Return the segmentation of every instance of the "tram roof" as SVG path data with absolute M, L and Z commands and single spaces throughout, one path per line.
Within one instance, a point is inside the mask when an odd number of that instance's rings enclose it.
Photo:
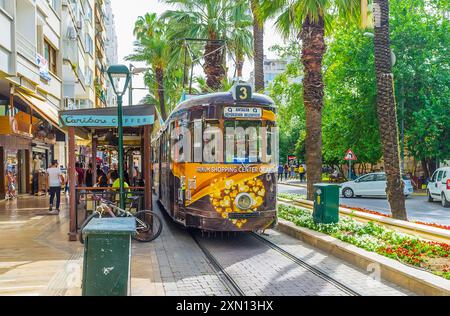
M 250 100 L 243 102 L 236 102 L 231 91 L 229 92 L 221 92 L 205 94 L 203 95 L 187 96 L 187 100 L 183 101 L 177 105 L 171 114 L 172 115 L 182 110 L 188 109 L 192 107 L 203 105 L 240 105 L 244 106 L 249 105 L 256 105 L 264 107 L 269 107 L 274 108 L 275 104 L 273 100 L 269 97 L 263 94 L 255 93 L 252 94 L 252 98 Z

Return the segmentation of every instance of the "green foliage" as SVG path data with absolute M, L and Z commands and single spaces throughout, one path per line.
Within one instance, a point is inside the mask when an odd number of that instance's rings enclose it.
M 324 162 L 331 165 L 338 165 L 343 162 L 344 153 L 350 148 L 357 154 L 359 162 L 375 164 L 382 156 L 378 125 L 376 107 L 376 89 L 374 59 L 374 48 L 372 39 L 363 35 L 364 31 L 360 30 L 355 26 L 351 27 L 337 24 L 324 61 L 326 71 L 324 76 L 325 86 L 325 101 L 323 125 Z
M 391 43 L 397 59 L 394 71 L 398 116 L 399 121 L 404 117 L 407 152 L 416 159 L 450 159 L 450 113 L 448 100 L 450 100 L 450 29 L 448 17 L 448 0 L 427 1 L 423 0 L 391 0 L 390 4 L 391 10 Z M 373 38 L 364 35 L 371 30 L 361 30 L 355 25 L 335 20 L 327 38 L 327 52 L 324 58 L 325 105 L 323 115 L 323 145 L 324 163 L 331 165 L 344 164 L 343 157 L 348 148 L 352 148 L 358 156 L 358 162 L 374 164 L 379 161 L 382 156 L 376 109 L 376 89 Z M 301 84 L 292 84 L 291 80 L 301 75 L 302 65 L 296 57 L 290 64 L 287 71 L 277 77 L 269 90 L 279 108 L 280 142 L 280 158 L 284 158 L 296 148 L 296 153 L 301 155 L 303 146 L 305 123 L 304 119 Z M 292 41 L 287 47 L 273 47 L 282 58 L 299 55 L 300 47 L 296 41 Z
M 397 0 L 391 2 L 391 23 L 392 33 L 391 37 L 392 47 L 396 55 L 397 62 L 394 68 L 399 117 L 405 119 L 405 135 L 408 152 L 417 159 L 450 159 L 450 108 L 449 104 L 450 96 L 450 22 L 448 18 L 450 4 L 448 0 L 427 1 L 423 0 Z
M 290 64 L 288 64 L 286 72 L 276 77 L 276 78 L 268 88 L 269 94 L 277 104 L 278 122 L 280 136 L 279 141 L 279 151 L 280 163 L 286 162 L 288 155 L 296 154 L 302 161 L 304 158 L 305 121 L 305 114 L 303 104 L 303 94 L 301 81 L 302 73 L 302 69 L 299 58 L 294 58 Z M 285 47 L 276 46 L 271 49 L 275 51 L 283 58 L 292 58 L 299 51 L 300 47 L 297 42 L 292 42 L 289 46 Z

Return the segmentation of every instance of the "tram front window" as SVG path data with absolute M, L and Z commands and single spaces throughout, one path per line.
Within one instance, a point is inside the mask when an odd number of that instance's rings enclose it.
M 224 124 L 225 134 L 225 163 L 257 163 L 262 162 L 261 151 L 261 129 L 262 125 L 261 121 L 226 120 Z

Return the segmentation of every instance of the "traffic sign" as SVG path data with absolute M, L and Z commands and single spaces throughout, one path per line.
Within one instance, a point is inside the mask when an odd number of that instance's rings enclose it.
M 357 157 L 351 149 L 349 149 L 346 154 L 344 160 L 349 161 L 356 161 L 357 159 Z

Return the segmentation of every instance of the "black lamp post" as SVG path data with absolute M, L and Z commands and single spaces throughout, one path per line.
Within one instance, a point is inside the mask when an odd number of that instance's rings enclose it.
M 118 107 L 117 116 L 118 114 L 118 147 L 119 163 L 118 170 L 119 168 L 120 191 L 120 208 L 125 209 L 124 179 L 123 151 L 123 111 L 122 107 L 123 103 L 123 96 L 127 88 L 131 77 L 130 72 L 127 66 L 123 65 L 113 65 L 108 68 L 107 72 L 109 77 L 115 93 L 117 97 Z

